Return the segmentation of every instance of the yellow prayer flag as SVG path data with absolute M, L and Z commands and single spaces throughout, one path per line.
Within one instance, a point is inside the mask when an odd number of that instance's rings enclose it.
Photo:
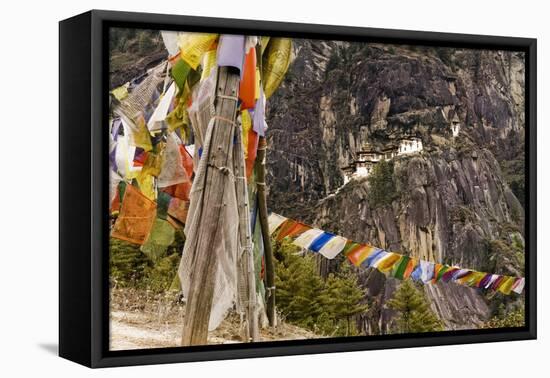
M 256 67 L 255 84 L 255 92 L 254 96 L 255 100 L 258 100 L 260 97 L 260 87 L 261 83 L 260 76 L 261 78 L 259 67 Z
M 497 290 L 506 295 L 508 295 L 511 293 L 513 285 L 515 281 L 515 277 L 506 276 L 501 284 Z
M 271 38 L 269 42 L 268 47 L 263 57 L 262 68 L 262 80 L 266 97 L 269 98 L 275 91 L 279 87 L 290 64 L 292 45 L 291 39 L 285 38 Z
M 382 272 L 385 273 L 392 269 L 394 265 L 394 264 L 403 256 L 395 253 L 389 252 L 389 254 L 380 261 L 377 265 L 377 269 Z
M 250 114 L 248 110 L 242 110 L 241 113 L 242 135 L 242 140 L 245 160 L 247 159 L 248 155 L 248 146 L 249 132 L 252 128 L 252 120 Z
M 194 70 L 196 70 L 200 63 L 204 53 L 209 50 L 218 37 L 218 34 L 198 33 L 183 33 L 179 35 L 179 39 L 180 57 Z
M 129 83 L 126 83 L 112 90 L 111 93 L 118 101 L 120 101 L 124 99 L 128 96 L 129 92 L 128 91 L 128 87 Z
M 155 188 L 154 177 L 149 174 L 143 172 L 143 170 L 136 175 L 136 180 L 140 189 L 141 193 L 151 200 L 156 200 L 156 193 Z
M 216 58 L 217 50 L 209 50 L 203 56 L 201 65 L 202 67 L 202 72 L 200 80 L 201 82 L 205 80 L 209 77 L 212 70 L 215 67 L 216 63 Z
M 263 56 L 264 51 L 265 51 L 270 39 L 270 37 L 268 36 L 262 36 L 261 39 L 260 43 L 261 45 L 261 53 Z

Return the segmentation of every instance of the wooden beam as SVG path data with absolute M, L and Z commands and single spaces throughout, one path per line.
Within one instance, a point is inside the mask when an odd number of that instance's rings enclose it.
M 240 259 L 239 272 L 241 283 L 239 292 L 244 297 L 240 299 L 240 304 L 246 307 L 247 329 L 244 335 L 244 341 L 258 341 L 259 337 L 259 332 L 257 308 L 256 279 L 254 263 L 252 234 L 250 216 L 249 196 L 246 178 L 246 169 L 243 145 L 242 140 L 242 130 L 239 124 L 236 135 L 233 155 L 234 159 L 235 184 L 236 194 L 239 216 L 239 239 L 241 248 L 238 259 Z
M 270 235 L 269 236 L 268 216 L 265 178 L 266 174 L 266 157 L 267 143 L 265 137 L 260 137 L 257 155 L 256 173 L 258 197 L 259 217 L 261 228 L 264 247 L 266 275 L 266 285 L 267 293 L 266 297 L 267 301 L 266 305 L 269 324 L 272 327 L 276 325 L 275 310 L 275 284 L 274 261 Z
M 196 198 L 197 201 L 202 201 L 203 205 L 199 207 L 200 214 L 198 232 L 188 240 L 193 245 L 191 250 L 193 255 L 190 284 L 187 299 L 182 340 L 182 346 L 207 344 L 208 329 L 218 266 L 217 255 L 225 252 L 223 248 L 224 208 L 224 191 L 228 186 L 228 180 L 232 179 L 226 170 L 220 168 L 233 166 L 233 143 L 237 105 L 238 90 L 240 77 L 238 72 L 223 67 L 219 69 L 216 96 L 216 115 L 209 147 L 209 156 L 204 156 L 208 161 L 202 196 Z M 193 183 L 199 185 L 203 183 Z

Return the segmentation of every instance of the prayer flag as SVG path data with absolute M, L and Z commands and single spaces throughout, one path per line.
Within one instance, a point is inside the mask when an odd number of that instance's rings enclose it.
M 420 263 L 422 272 L 421 277 L 422 282 L 427 283 L 431 282 L 433 278 L 435 270 L 435 264 L 431 262 L 425 261 L 421 261 Z
M 291 39 L 285 38 L 278 38 L 272 37 L 263 56 L 262 69 L 262 80 L 266 97 L 267 98 L 271 97 L 282 81 L 287 70 L 290 64 L 292 45 Z
M 241 73 L 244 59 L 244 51 L 245 37 L 242 35 L 233 35 L 225 34 L 221 35 L 218 46 L 217 55 L 217 62 L 218 66 L 222 67 L 226 66 L 238 68 Z
M 329 259 L 333 259 L 342 251 L 345 245 L 348 240 L 340 236 L 335 236 L 329 240 L 319 251 L 320 254 Z
M 368 267 L 376 267 L 376 265 L 380 260 L 381 259 L 388 254 L 388 253 L 382 250 L 383 249 L 376 248 L 376 250 L 371 253 L 366 259 L 362 265 L 366 265 Z
M 167 221 L 163 219 L 155 218 L 151 231 L 145 243 L 141 246 L 140 250 L 146 254 L 151 260 L 156 261 L 163 256 L 166 252 L 167 247 L 173 243 L 175 235 L 173 226 Z
M 403 255 L 395 264 L 392 272 L 392 276 L 399 279 L 403 279 L 404 274 L 409 262 L 411 258 L 408 256 Z
M 191 67 L 182 59 L 178 58 L 173 65 L 171 69 L 171 75 L 179 89 L 180 93 L 183 92 L 186 80 L 189 73 L 191 71 Z
M 276 238 L 276 240 L 280 241 L 287 237 L 294 238 L 300 235 L 304 232 L 310 229 L 310 227 L 302 223 L 293 221 L 294 222 L 283 229 L 284 228 L 281 228 Z
M 253 171 L 256 158 L 259 140 L 259 136 L 254 130 L 250 130 L 248 136 L 247 152 L 246 165 L 246 174 L 249 179 Z
M 513 285 L 515 280 L 514 277 L 506 276 L 505 276 L 497 290 L 506 295 L 508 295 L 511 293 Z
M 323 231 L 318 229 L 310 229 L 299 236 L 293 243 L 293 244 L 303 248 L 309 249 L 309 248 L 311 244 L 316 238 L 322 234 L 323 234 Z
M 168 209 L 168 214 L 172 217 L 185 224 L 189 208 L 189 201 L 185 201 L 175 197 L 171 197 Z
M 158 181 L 157 185 L 162 188 L 165 187 L 170 186 L 189 181 L 189 179 L 182 165 L 182 159 L 179 146 L 174 132 L 167 134 L 166 144 L 162 158 L 162 167 L 158 176 Z
M 277 229 L 283 222 L 287 220 L 287 218 L 274 213 L 271 213 L 268 218 L 269 231 L 270 235 Z
M 328 232 L 324 232 L 314 239 L 308 249 L 315 252 L 320 252 L 318 251 L 336 235 L 333 234 Z
M 241 101 L 241 109 L 250 109 L 254 108 L 255 104 L 256 64 L 256 54 L 255 47 L 252 47 L 247 53 L 245 57 L 244 66 L 242 71 L 240 84 L 239 91 L 239 98 Z
M 147 127 L 149 131 L 159 130 L 163 127 L 163 123 L 168 113 L 171 104 L 174 98 L 176 91 L 176 84 L 172 83 L 169 88 L 163 96 L 147 123 Z
M 387 252 L 387 254 L 380 259 L 376 264 L 376 268 L 382 272 L 385 273 L 389 272 L 397 262 L 403 256 L 396 253 L 391 252 Z
M 356 266 L 358 267 L 370 256 L 377 250 L 375 247 L 365 244 L 360 244 L 357 246 L 351 247 L 348 251 L 346 255 L 349 260 Z
M 143 244 L 149 235 L 156 213 L 156 204 L 141 193 L 138 189 L 131 185 L 126 185 L 124 196 L 122 202 L 120 213 L 112 229 L 111 236 L 120 239 L 137 244 Z
M 179 46 L 181 59 L 187 63 L 193 70 L 197 69 L 200 63 L 202 57 L 205 52 L 211 49 L 211 48 L 219 36 L 217 34 L 199 33 L 181 33 L 179 36 Z
M 520 278 L 516 278 L 515 282 L 511 290 L 518 294 L 521 294 L 524 288 L 525 284 L 525 278 L 521 277 Z

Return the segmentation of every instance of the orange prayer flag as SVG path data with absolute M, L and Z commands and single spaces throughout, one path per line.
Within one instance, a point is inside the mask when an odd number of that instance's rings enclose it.
M 156 214 L 156 203 L 152 201 L 140 192 L 138 189 L 131 185 L 127 185 L 124 195 L 120 212 L 112 230 L 111 236 L 126 241 L 137 244 L 143 244 L 147 239 L 151 230 Z
M 242 78 L 240 83 L 239 94 L 239 98 L 241 101 L 241 110 L 254 108 L 255 104 L 256 78 L 256 51 L 254 46 L 248 52 L 245 57 L 244 65 L 243 69 Z
M 363 261 L 366 260 L 371 253 L 376 250 L 376 248 L 372 246 L 368 245 L 359 245 L 358 247 L 354 248 L 348 252 L 347 257 L 355 266 L 360 266 Z
M 299 222 L 294 221 L 289 219 L 282 225 L 278 234 L 276 240 L 280 241 L 286 237 L 290 237 L 293 238 L 298 236 L 304 232 L 310 229 L 310 227 Z
M 186 182 L 178 184 L 177 184 L 160 189 L 172 197 L 177 198 L 184 201 L 189 201 L 189 197 L 192 184 L 190 182 Z
M 193 159 L 187 150 L 184 145 L 179 145 L 179 148 L 182 161 L 182 164 L 187 175 L 190 181 L 193 173 Z
M 405 279 L 409 278 L 412 273 L 412 272 L 417 265 L 418 263 L 419 262 L 415 259 L 411 258 L 408 262 L 407 267 L 406 267 L 403 275 L 403 279 Z
M 186 222 L 189 206 L 189 201 L 185 201 L 175 197 L 173 197 L 170 201 L 168 208 L 168 214 L 176 219 L 182 223 Z

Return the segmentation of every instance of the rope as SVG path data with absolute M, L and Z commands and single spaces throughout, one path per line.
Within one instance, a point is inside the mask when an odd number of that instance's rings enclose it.
M 237 127 L 237 124 L 233 120 L 226 118 L 222 116 L 217 115 L 213 115 L 211 119 L 215 119 L 223 121 L 230 123 L 233 127 Z
M 232 171 L 229 167 L 225 166 L 221 166 L 221 167 L 211 163 L 208 163 L 208 166 L 214 168 L 218 169 L 220 172 L 226 175 L 233 181 L 235 181 L 235 177 Z
M 215 97 L 219 98 L 231 100 L 238 102 L 239 98 L 235 96 L 223 95 L 218 95 Z
M 273 293 L 276 289 L 276 287 L 274 286 L 270 287 L 266 287 L 267 295 L 268 298 L 272 296 L 272 291 Z

